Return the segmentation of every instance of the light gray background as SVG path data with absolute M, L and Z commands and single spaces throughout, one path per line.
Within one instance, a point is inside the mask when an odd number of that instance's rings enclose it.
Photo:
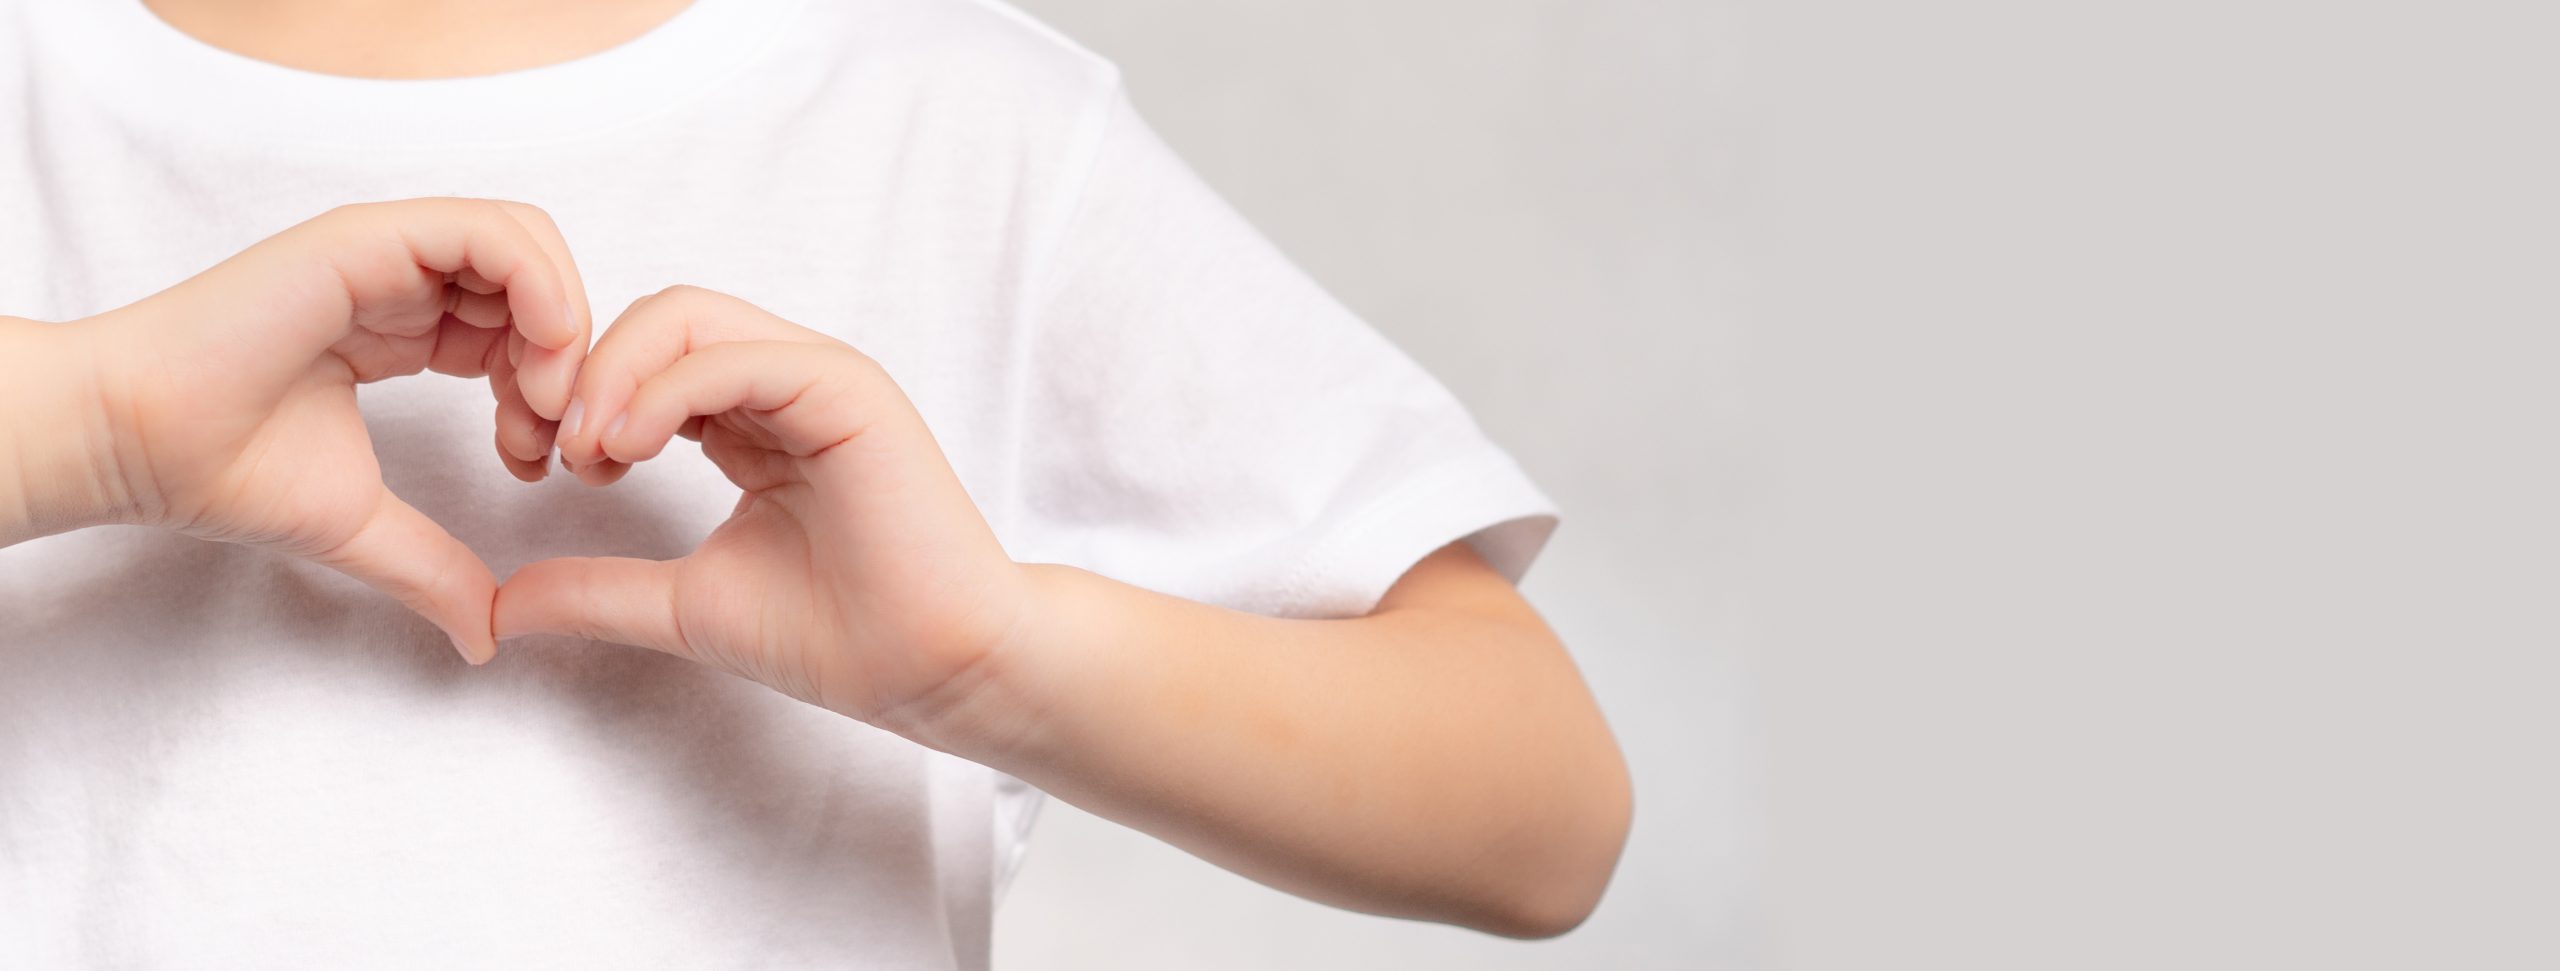
M 1528 587 L 1573 642 L 1636 765 L 1640 817 L 1619 882 L 1588 927 L 1558 942 L 1522 945 L 1300 905 L 1065 809 L 1045 820 L 1025 879 L 999 916 L 998 963 L 1007 967 L 2189 968 L 2560 968 L 2560 489 L 2560 11 L 2545 0 L 2160 0 L 2106 4 L 1968 0 L 1484 0 L 1026 0 L 1025 6 L 1126 65 L 1138 102 L 1202 170 L 1316 274 L 1457 388 L 1568 507 L 1568 524 Z
M 2560 441 L 2560 111 L 2560 7 L 2545 2 L 2174 0 L 2109 3 L 1792 0 L 1755 25 L 1751 85 L 1766 122 L 1752 148 L 1750 429 L 1771 448 L 1755 465 L 1746 590 L 1768 750 L 1772 967 L 1839 969 L 2560 969 L 2560 701 Z
M 1723 105 L 1735 65 L 1722 6 L 1661 0 L 1393 0 L 1024 0 L 1019 6 L 1121 64 L 1137 105 L 1187 159 L 1317 278 L 1445 380 L 1565 509 L 1565 525 L 1528 578 L 1527 591 L 1574 648 L 1634 767 L 1638 813 L 1626 857 L 1607 899 L 1586 926 L 1559 941 L 1528 943 L 1333 910 L 1262 888 L 1144 837 L 1052 801 L 1036 833 L 1029 863 L 998 915 L 996 961 L 999 968 L 1554 968 L 1742 967 L 1753 866 L 1747 695 L 1736 648 L 1734 479 L 1737 378 L 1731 213 L 1736 114 Z

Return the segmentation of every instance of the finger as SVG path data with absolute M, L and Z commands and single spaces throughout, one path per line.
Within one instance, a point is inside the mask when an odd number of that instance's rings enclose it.
M 549 457 L 537 460 L 526 460 L 515 457 L 510 451 L 502 432 L 499 437 L 498 452 L 502 462 L 512 476 L 525 483 L 535 483 L 547 478 L 550 470 Z
M 633 393 L 625 413 L 611 421 L 601 445 L 605 455 L 632 464 L 655 457 L 689 418 L 744 410 L 787 453 L 802 457 L 819 454 L 857 437 L 881 422 L 901 427 L 916 420 L 904 396 L 872 360 L 842 345 L 825 348 L 795 342 L 746 341 L 716 344 L 696 350 L 651 377 Z
M 490 372 L 491 366 L 502 359 L 504 331 L 490 330 L 447 323 L 439 331 L 427 365 L 428 369 L 437 373 L 466 377 L 477 377 Z
M 389 335 L 420 331 L 450 315 L 472 326 L 508 326 L 528 341 L 516 376 L 530 406 L 546 420 L 560 417 L 585 348 L 587 331 L 583 287 L 556 227 L 542 211 L 519 203 L 468 199 L 420 199 L 343 207 L 311 222 L 305 235 L 349 296 L 353 326 Z M 379 308 L 400 308 L 423 276 L 444 288 L 448 299 L 421 322 L 416 314 Z M 322 346 L 335 346 L 345 327 L 316 324 L 328 339 Z
M 494 398 L 494 442 L 501 459 L 512 475 L 524 482 L 538 482 L 550 472 L 550 453 L 558 425 L 536 415 L 522 398 L 513 369 L 494 345 L 485 362 L 489 385 Z
M 348 541 L 314 559 L 385 592 L 442 628 L 464 659 L 473 665 L 487 662 L 496 652 L 490 623 L 497 582 L 487 566 L 464 545 L 419 511 L 385 490 L 373 514 Z
M 606 486 L 618 481 L 629 471 L 630 465 L 603 458 L 584 464 L 575 463 L 564 450 L 561 454 L 561 464 L 581 482 L 592 487 Z
M 674 581 L 680 562 L 619 558 L 559 558 L 535 562 L 518 570 L 496 594 L 492 623 L 497 637 L 555 634 L 640 646 L 692 658 L 674 612 Z
M 738 434 L 723 424 L 701 438 L 703 456 L 716 465 L 732 483 L 748 493 L 759 492 L 804 479 L 797 462 L 792 456 Z
M 580 370 L 573 405 L 584 422 L 565 422 L 561 443 L 563 459 L 584 466 L 597 464 L 606 458 L 596 444 L 604 429 L 620 414 L 637 386 L 695 349 L 719 343 L 743 340 L 781 340 L 841 346 L 830 338 L 784 320 L 734 297 L 695 287 L 675 286 L 633 302 L 602 335 Z
M 551 252 L 558 242 L 528 228 L 513 211 L 517 204 L 477 199 L 435 198 L 346 206 L 312 221 L 322 256 L 336 269 L 356 304 L 381 303 L 411 291 L 421 268 L 460 282 L 466 269 L 479 280 L 503 287 L 512 324 L 538 346 L 564 348 L 583 332 L 570 306 L 570 281 L 565 277 L 566 255 Z
M 504 289 L 501 285 L 482 276 L 474 269 L 466 267 L 453 273 L 453 282 L 463 289 L 473 293 L 484 294 L 492 294 Z
M 474 328 L 494 329 L 507 327 L 510 321 L 511 311 L 503 294 L 484 294 L 456 288 L 446 314 Z
M 528 343 L 517 370 L 518 389 L 544 418 L 557 420 L 565 417 L 576 375 L 584 356 L 584 348 L 556 349 Z
M 536 207 L 516 202 L 500 202 L 500 207 L 538 241 L 554 262 L 565 289 L 565 315 L 574 332 L 562 343 L 535 341 L 526 346 L 517 363 L 520 388 L 526 398 L 544 418 L 556 421 L 563 419 L 591 340 L 592 321 L 582 278 L 564 237 L 548 213 Z
M 581 466 L 573 470 L 577 478 L 584 484 L 595 487 L 607 486 L 619 481 L 630 471 L 631 465 L 606 459 L 591 465 Z
M 505 389 L 495 411 L 497 440 L 502 453 L 513 460 L 538 466 L 548 461 L 553 442 L 551 431 L 557 426 L 536 416 L 512 387 Z

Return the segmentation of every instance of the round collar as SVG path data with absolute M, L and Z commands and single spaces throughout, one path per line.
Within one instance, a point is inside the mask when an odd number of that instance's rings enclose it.
M 495 74 L 439 79 L 371 79 L 316 73 L 258 60 L 209 45 L 159 19 L 138 0 L 36 0 L 31 4 L 38 43 L 77 65 L 88 93 L 161 126 L 201 129 L 228 138 L 264 138 L 310 146 L 389 148 L 566 140 L 628 124 L 681 105 L 751 66 L 759 50 L 786 33 L 803 0 L 697 0 L 668 20 L 631 41 L 569 61 Z

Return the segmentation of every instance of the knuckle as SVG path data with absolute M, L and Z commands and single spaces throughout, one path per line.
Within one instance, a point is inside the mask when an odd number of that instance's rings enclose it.
M 646 329 L 657 330 L 682 327 L 685 318 L 697 313 L 703 299 L 710 291 L 688 284 L 673 284 L 636 299 L 625 314 L 638 316 L 645 307 L 650 317 L 634 317 L 635 321 L 647 320 Z
M 660 290 L 659 295 L 668 297 L 683 316 L 710 316 L 716 313 L 734 315 L 740 308 L 749 306 L 745 301 L 731 294 L 698 285 L 679 283 Z
M 510 231 L 520 234 L 524 231 L 522 225 L 510 211 L 509 204 L 501 200 L 487 199 L 473 199 L 472 205 L 479 215 L 492 226 L 503 232 Z
M 831 350 L 848 373 L 859 381 L 867 383 L 875 382 L 894 383 L 883 364 L 879 360 L 855 347 L 841 342 L 831 342 Z
M 355 202 L 335 205 L 306 222 L 305 226 L 325 232 L 343 232 L 372 219 L 387 203 L 373 202 Z
M 617 319 L 616 327 L 618 328 L 622 321 L 632 319 L 642 308 L 652 304 L 664 294 L 664 290 L 638 296 L 629 302 Z M 607 334 L 608 338 L 615 328 L 608 328 Z
M 512 200 L 497 200 L 502 210 L 524 220 L 531 222 L 536 225 L 549 226 L 557 225 L 547 211 L 535 204 Z

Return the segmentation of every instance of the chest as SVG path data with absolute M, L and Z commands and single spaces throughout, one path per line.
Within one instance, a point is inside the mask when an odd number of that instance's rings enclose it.
M 635 299 L 677 282 L 719 289 L 845 341 L 881 361 L 921 409 L 970 491 L 993 515 L 1003 501 L 1014 431 L 1019 304 L 1028 235 L 1010 204 L 1025 176 L 974 157 L 962 146 L 901 129 L 893 117 L 852 102 L 816 118 L 684 122 L 556 144 L 472 146 L 430 156 L 351 152 L 322 145 L 248 146 L 37 114 L 29 152 L 0 163 L 0 210 L 34 217 L 0 220 L 0 259 L 30 272 L 0 276 L 0 312 L 57 321 L 102 312 L 161 289 L 280 229 L 342 203 L 432 195 L 506 198 L 535 204 L 553 215 L 577 260 L 599 334 Z M 529 501 L 486 452 L 490 402 L 481 387 L 425 374 L 364 388 L 366 411 L 391 484 L 459 498 L 445 514 L 468 520 Z M 723 514 L 734 491 L 705 463 L 694 461 L 635 476 L 629 497 L 647 507 L 689 502 Z M 543 510 L 542 521 L 579 518 L 562 510 Z

